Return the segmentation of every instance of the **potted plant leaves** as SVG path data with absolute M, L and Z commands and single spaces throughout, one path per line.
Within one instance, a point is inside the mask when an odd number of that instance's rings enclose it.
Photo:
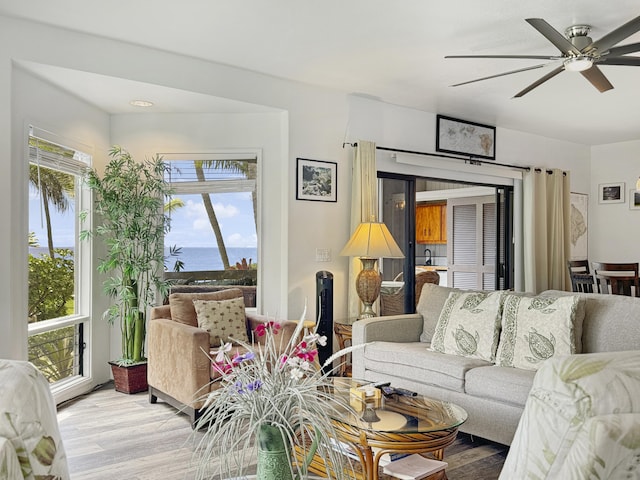
M 121 330 L 121 358 L 111 362 L 116 389 L 125 393 L 136 393 L 147 389 L 146 374 L 145 341 L 147 308 L 155 304 L 156 295 L 166 296 L 170 285 L 162 276 L 164 265 L 164 234 L 169 231 L 170 219 L 163 207 L 167 198 L 171 193 L 171 187 L 165 179 L 166 163 L 158 156 L 140 163 L 135 161 L 127 151 L 116 145 L 109 152 L 110 158 L 101 177 L 95 169 L 90 169 L 86 175 L 86 183 L 94 195 L 94 212 L 96 216 L 96 225 L 93 231 L 85 230 L 81 231 L 81 238 L 86 239 L 94 235 L 103 239 L 107 247 L 107 252 L 98 265 L 98 271 L 108 277 L 104 283 L 104 292 L 111 298 L 111 307 L 103 314 L 110 324 L 119 323 Z M 84 220 L 88 214 L 85 210 L 80 217 Z

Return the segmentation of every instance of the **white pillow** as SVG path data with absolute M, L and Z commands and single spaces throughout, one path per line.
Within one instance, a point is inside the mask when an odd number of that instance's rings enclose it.
M 514 294 L 508 294 L 504 301 L 502 317 L 502 331 L 496 361 L 497 365 L 533 370 L 537 370 L 543 361 L 554 356 L 572 354 L 576 353 L 575 323 L 583 321 L 578 314 L 580 310 L 584 315 L 584 308 L 578 308 L 582 300 L 578 295 L 564 296 L 553 296 L 549 295 L 530 297 Z
M 500 291 L 492 292 L 469 292 L 455 291 L 450 293 L 441 312 L 432 341 L 430 349 L 438 352 L 452 354 L 481 359 L 492 362 L 494 361 L 500 333 L 501 308 L 504 292 Z
M 244 301 L 243 296 L 226 300 L 192 300 L 197 316 L 198 327 L 207 330 L 210 336 L 210 346 L 220 346 L 223 342 L 227 342 L 231 341 L 230 337 L 236 340 L 248 342 Z

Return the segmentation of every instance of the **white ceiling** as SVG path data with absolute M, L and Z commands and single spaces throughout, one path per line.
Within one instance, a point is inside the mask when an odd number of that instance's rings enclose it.
M 236 0 L 111 0 L 107 2 L 67 0 L 31 0 L 27 2 L 0 0 L 0 14 L 15 16 L 235 66 L 301 82 L 377 98 L 385 102 L 590 145 L 640 139 L 640 67 L 604 66 L 600 67 L 615 88 L 601 94 L 579 74 L 564 72 L 520 99 L 512 99 L 513 95 L 552 69 L 548 67 L 458 87 L 450 84 L 537 64 L 535 60 L 473 59 L 443 59 L 445 55 L 480 54 L 556 55 L 559 51 L 523 19 L 543 18 L 561 32 L 573 24 L 592 24 L 591 37 L 595 40 L 640 14 L 639 0 L 545 0 L 527 1 L 505 0 L 458 0 L 443 2 L 424 0 Z M 135 96 L 149 97 L 149 91 L 158 99 L 156 111 L 255 111 L 257 107 L 191 93 L 165 89 L 147 90 L 148 86 L 106 77 L 82 79 L 83 73 L 31 64 L 25 67 L 114 114 L 130 110 L 122 105 Z M 640 34 L 635 34 L 619 44 L 640 42 Z

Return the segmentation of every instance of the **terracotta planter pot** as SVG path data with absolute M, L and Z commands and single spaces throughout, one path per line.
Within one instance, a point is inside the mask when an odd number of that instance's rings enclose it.
M 114 362 L 109 362 L 114 380 L 115 388 L 116 391 L 128 394 L 143 392 L 148 390 L 147 373 L 147 362 L 128 366 L 121 366 Z

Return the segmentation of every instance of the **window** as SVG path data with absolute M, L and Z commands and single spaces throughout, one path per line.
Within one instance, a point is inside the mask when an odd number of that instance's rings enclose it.
M 227 153 L 223 154 L 193 154 L 178 156 L 174 154 L 162 156 L 170 167 L 169 180 L 175 193 L 168 207 L 171 217 L 171 231 L 165 236 L 166 276 L 190 283 L 205 283 L 221 285 L 235 285 L 256 286 L 258 264 L 258 163 L 256 154 Z
M 89 247 L 78 242 L 79 214 L 87 197 L 82 188 L 82 174 L 91 161 L 90 155 L 57 144 L 43 137 L 50 137 L 32 126 L 28 139 L 29 165 L 29 207 L 28 342 L 29 359 L 52 384 L 83 375 L 85 368 L 84 354 L 89 314 L 88 289 L 91 281 L 80 281 L 88 272 L 87 254 Z

